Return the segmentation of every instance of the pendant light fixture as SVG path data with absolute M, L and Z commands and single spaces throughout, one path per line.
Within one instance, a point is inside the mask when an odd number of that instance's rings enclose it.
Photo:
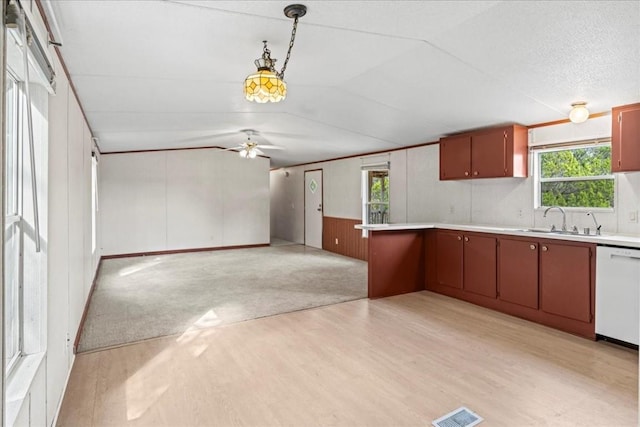
M 572 108 L 570 112 L 569 117 L 570 121 L 577 124 L 585 122 L 589 117 L 589 112 L 586 106 L 587 102 L 575 102 L 571 104 Z
M 285 99 L 287 91 L 286 83 L 284 81 L 284 73 L 288 64 L 295 39 L 297 29 L 298 19 L 306 14 L 306 6 L 299 4 L 293 4 L 285 7 L 284 12 L 285 16 L 294 20 L 290 43 L 282 69 L 278 72 L 275 68 L 276 59 L 271 58 L 271 53 L 267 46 L 267 41 L 263 40 L 263 52 L 261 57 L 254 61 L 257 68 L 257 72 L 248 76 L 245 80 L 244 85 L 244 93 L 247 100 L 259 103 L 274 102 L 278 102 Z

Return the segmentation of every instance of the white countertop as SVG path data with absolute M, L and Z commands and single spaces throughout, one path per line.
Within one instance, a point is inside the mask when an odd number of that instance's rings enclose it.
M 593 243 L 603 245 L 610 245 L 634 248 L 640 248 L 640 236 L 625 235 L 621 234 L 605 233 L 599 236 L 595 235 L 550 233 L 542 231 L 530 231 L 525 227 L 507 226 L 503 227 L 465 224 L 427 223 L 400 223 L 396 224 L 374 224 L 370 225 L 356 224 L 355 228 L 374 232 L 385 231 L 417 230 L 422 229 L 444 229 L 461 231 L 480 232 L 518 236 L 523 237 L 551 239 Z

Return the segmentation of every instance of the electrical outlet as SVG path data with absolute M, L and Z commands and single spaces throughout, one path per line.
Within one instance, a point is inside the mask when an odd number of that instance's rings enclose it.
M 517 216 L 518 218 L 522 218 L 523 216 L 523 209 L 521 208 L 520 207 L 517 211 Z
M 449 208 L 449 214 L 454 214 L 455 212 L 455 207 L 452 205 L 450 205 Z
M 335 238 L 335 244 L 338 245 L 339 243 L 339 242 L 338 238 Z
M 633 223 L 637 223 L 638 221 L 638 211 L 630 211 L 628 217 L 629 217 L 629 221 Z

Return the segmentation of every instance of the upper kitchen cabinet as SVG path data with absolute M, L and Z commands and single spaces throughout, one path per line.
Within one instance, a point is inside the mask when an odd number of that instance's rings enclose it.
M 528 153 L 528 133 L 525 127 L 517 125 L 512 125 L 504 127 L 487 129 L 470 133 L 443 138 L 440 141 L 440 180 L 446 180 L 477 178 L 520 177 L 527 177 Z
M 455 136 L 441 139 L 440 144 L 440 180 L 464 179 L 470 178 L 471 172 L 471 136 L 468 135 L 464 136 Z
M 612 163 L 611 161 L 612 172 L 619 172 L 640 171 L 640 103 L 612 108 Z

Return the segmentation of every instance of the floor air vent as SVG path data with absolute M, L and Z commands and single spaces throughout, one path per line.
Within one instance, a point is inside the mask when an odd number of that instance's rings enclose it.
M 483 418 L 465 407 L 461 407 L 437 419 L 432 422 L 433 426 L 438 427 L 470 427 L 475 426 L 483 421 Z

